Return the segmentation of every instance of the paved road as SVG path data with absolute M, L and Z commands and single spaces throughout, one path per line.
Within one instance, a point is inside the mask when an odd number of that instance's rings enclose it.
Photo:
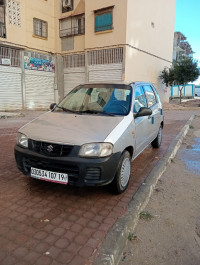
M 184 125 L 192 113 L 188 111 L 165 111 L 165 125 L 163 139 L 163 143 L 160 149 L 156 150 L 149 147 L 133 162 L 131 179 L 128 190 L 123 195 L 112 195 L 107 187 L 95 188 L 78 188 L 45 182 L 40 181 L 26 177 L 20 173 L 16 167 L 14 158 L 13 149 L 15 144 L 17 129 L 30 120 L 37 116 L 41 112 L 26 112 L 24 117 L 18 117 L 6 119 L 0 119 L 0 144 L 1 148 L 0 157 L 0 185 L 1 189 L 0 198 L 0 265 L 10 265 L 15 264 L 22 265 L 26 264 L 47 265 L 67 264 L 74 265 L 92 264 L 97 250 L 112 226 L 116 222 L 119 217 L 123 216 L 126 212 L 128 204 L 139 187 L 153 167 L 164 153 L 172 140 Z

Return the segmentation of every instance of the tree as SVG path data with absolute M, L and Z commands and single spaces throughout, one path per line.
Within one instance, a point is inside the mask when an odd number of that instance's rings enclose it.
M 198 78 L 200 74 L 200 70 L 198 67 L 198 62 L 189 57 L 183 57 L 180 61 L 176 61 L 172 64 L 171 68 L 165 68 L 161 73 L 160 77 L 166 86 L 170 85 L 170 86 L 174 85 L 178 85 L 178 87 L 180 94 L 180 105 L 181 103 L 182 95 L 182 91 L 186 84 L 190 82 L 194 82 Z

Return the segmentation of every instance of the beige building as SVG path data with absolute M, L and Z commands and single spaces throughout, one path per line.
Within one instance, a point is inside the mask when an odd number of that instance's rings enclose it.
M 47 108 L 51 102 L 58 101 L 76 85 L 83 82 L 107 81 L 112 80 L 150 81 L 154 84 L 163 100 L 167 102 L 169 95 L 159 80 L 160 71 L 166 66 L 170 66 L 172 60 L 175 13 L 175 0 L 139 0 L 33 0 L 0 0 L 0 109 L 5 110 L 25 108 Z

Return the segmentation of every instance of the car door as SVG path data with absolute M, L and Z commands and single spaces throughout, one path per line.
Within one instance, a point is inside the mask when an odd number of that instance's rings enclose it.
M 152 142 L 155 138 L 157 135 L 159 129 L 160 123 L 160 117 L 161 115 L 160 110 L 158 106 L 158 101 L 156 97 L 155 93 L 151 85 L 145 85 L 143 86 L 145 93 L 146 97 L 148 106 L 152 111 L 152 114 L 150 118 L 149 136 L 149 141 Z
M 149 129 L 151 125 L 151 119 L 148 117 L 150 116 L 142 116 L 144 117 L 139 117 L 135 118 L 135 156 L 136 156 L 143 151 L 146 146 L 148 145 L 149 141 Z M 139 86 L 136 86 L 134 91 L 135 95 L 133 109 L 134 114 L 136 114 L 142 106 L 143 107 L 148 107 L 146 96 L 144 90 L 142 86 L 138 85 Z

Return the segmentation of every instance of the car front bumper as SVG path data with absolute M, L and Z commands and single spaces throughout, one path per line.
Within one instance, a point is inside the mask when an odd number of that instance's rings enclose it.
M 115 153 L 108 157 L 100 158 L 82 158 L 77 156 L 55 157 L 50 157 L 43 155 L 37 153 L 27 149 L 25 149 L 17 145 L 15 147 L 15 157 L 17 165 L 20 170 L 24 175 L 30 176 L 31 167 L 60 173 L 64 173 L 68 174 L 68 184 L 76 186 L 99 186 L 109 184 L 114 179 L 118 166 L 119 161 L 122 153 Z

